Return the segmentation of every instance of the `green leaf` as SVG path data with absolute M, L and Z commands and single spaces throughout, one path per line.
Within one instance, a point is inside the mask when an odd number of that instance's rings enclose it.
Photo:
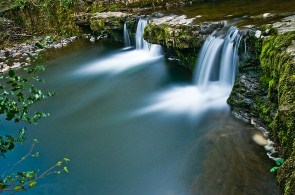
M 30 187 L 35 187 L 37 184 L 37 182 L 35 181 L 31 182 L 27 185 Z
M 63 170 L 68 173 L 69 173 L 68 168 L 67 167 L 63 167 Z
M 281 158 L 276 161 L 276 165 L 279 166 L 283 164 L 284 161 L 285 160 Z
M 19 191 L 23 190 L 23 187 L 21 186 L 15 186 L 14 189 L 15 191 Z
M 63 158 L 63 159 L 66 163 L 70 162 L 70 159 L 66 158 Z
M 36 41 L 35 46 L 38 47 L 40 49 L 44 49 L 44 47 L 41 43 L 37 42 Z
M 277 171 L 279 168 L 280 167 L 274 166 L 276 167 L 272 167 L 270 170 L 271 173 L 272 171 L 272 173 Z
M 57 162 L 56 166 L 61 166 L 63 162 L 62 161 L 58 161 L 60 162 Z
M 11 70 L 10 69 L 8 73 L 9 77 L 14 77 L 15 75 L 15 71 Z

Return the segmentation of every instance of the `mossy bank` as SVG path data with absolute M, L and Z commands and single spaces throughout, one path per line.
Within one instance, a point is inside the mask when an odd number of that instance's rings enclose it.
M 295 17 L 293 16 L 284 19 L 281 23 L 276 23 L 270 27 L 270 25 L 262 27 L 262 34 L 267 36 L 261 39 L 253 38 L 248 40 L 250 51 L 250 56 L 242 56 L 241 64 L 239 68 L 239 73 L 237 78 L 231 95 L 228 101 L 233 108 L 234 114 L 239 117 L 254 122 L 260 119 L 261 125 L 265 124 L 269 132 L 269 138 L 275 142 L 277 151 L 277 155 L 282 157 L 286 160 L 277 172 L 277 179 L 285 194 L 290 195 L 295 193 L 295 54 L 295 31 L 290 27 L 290 23 L 294 25 Z

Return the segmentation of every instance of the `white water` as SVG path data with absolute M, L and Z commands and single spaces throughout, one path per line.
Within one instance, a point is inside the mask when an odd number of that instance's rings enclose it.
M 127 28 L 127 24 L 125 21 L 124 26 L 124 39 L 125 47 L 131 47 L 131 44 L 129 32 Z
M 138 68 L 142 67 L 148 63 L 155 60 L 159 60 L 162 56 L 162 49 L 160 45 L 151 44 L 144 40 L 143 35 L 144 29 L 148 22 L 146 19 L 140 19 L 137 26 L 136 37 L 136 49 L 130 49 L 130 47 L 125 48 L 113 54 L 101 59 L 102 58 L 98 59 L 91 63 L 85 66 L 82 70 L 79 70 L 75 73 L 79 74 L 112 74 L 110 75 L 121 73 L 130 69 Z M 130 42 L 130 36 L 128 40 L 129 33 L 128 35 L 128 30 L 126 24 L 124 26 L 124 40 L 126 36 L 125 45 L 127 46 Z
M 149 114 L 155 112 L 163 112 L 169 114 L 185 114 L 191 116 L 193 121 L 200 120 L 205 113 L 211 110 L 221 112 L 225 114 L 229 112 L 229 107 L 226 102 L 231 92 L 238 63 L 238 49 L 241 37 L 237 28 L 233 27 L 228 30 L 228 32 L 220 36 L 210 35 L 205 41 L 200 52 L 196 66 L 196 71 L 194 79 L 195 85 L 172 87 L 159 93 L 155 94 L 152 98 L 151 105 L 137 111 L 133 114 Z
M 240 43 L 241 37 L 238 33 L 239 32 L 237 28 L 231 27 L 228 31 L 226 35 L 222 35 L 218 37 L 211 35 L 207 38 L 202 48 L 198 59 L 196 72 L 195 73 L 195 82 L 197 86 L 206 89 L 212 82 L 212 78 L 215 72 L 219 69 L 218 78 L 215 78 L 215 82 L 218 82 L 219 85 L 225 87 L 231 87 L 233 86 L 236 69 L 239 60 L 238 57 L 238 48 Z
M 139 50 L 143 50 L 148 52 L 153 56 L 157 56 L 161 55 L 162 51 L 161 46 L 154 44 L 149 43 L 145 40 L 144 39 L 144 29 L 147 24 L 148 24 L 148 20 L 144 19 L 140 19 L 138 22 L 136 33 L 136 49 Z

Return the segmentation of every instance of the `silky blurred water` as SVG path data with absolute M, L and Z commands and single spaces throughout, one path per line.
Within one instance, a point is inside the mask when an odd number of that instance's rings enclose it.
M 229 107 L 225 104 L 225 100 L 217 98 L 220 89 L 214 89 L 215 94 L 208 94 L 199 91 L 193 86 L 190 72 L 172 61 L 167 61 L 164 56 L 150 56 L 142 51 L 130 50 L 122 50 L 123 44 L 105 41 L 94 45 L 86 45 L 77 49 L 74 42 L 70 47 L 76 48 L 75 51 L 52 53 L 55 58 L 46 62 L 46 70 L 41 76 L 46 82 L 43 89 L 56 91 L 57 95 L 37 105 L 34 109 L 50 113 L 51 117 L 41 120 L 37 126 L 30 126 L 27 144 L 21 147 L 17 147 L 16 152 L 9 154 L 6 159 L 1 159 L 0 164 L 4 165 L 17 159 L 28 150 L 32 139 L 36 137 L 39 141 L 36 150 L 40 152 L 40 157 L 35 160 L 29 160 L 21 165 L 20 169 L 39 168 L 43 171 L 63 157 L 70 157 L 69 174 L 53 175 L 39 181 L 37 187 L 27 192 L 27 194 L 61 195 L 69 194 L 136 195 L 175 195 L 200 194 L 279 194 L 274 177 L 268 171 L 273 164 L 268 160 L 263 148 L 254 144 L 251 137 L 256 131 L 250 126 L 234 119 L 229 113 Z M 13 124 L 6 124 L 8 128 Z

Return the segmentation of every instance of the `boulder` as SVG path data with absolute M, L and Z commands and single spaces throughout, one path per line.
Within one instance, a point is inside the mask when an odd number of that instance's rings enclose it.
M 114 30 L 123 29 L 123 26 L 126 19 L 126 17 L 131 16 L 131 14 L 129 14 L 121 12 L 104 12 L 100 13 L 96 13 L 91 16 L 89 21 L 91 30 L 95 31 L 108 30 Z

